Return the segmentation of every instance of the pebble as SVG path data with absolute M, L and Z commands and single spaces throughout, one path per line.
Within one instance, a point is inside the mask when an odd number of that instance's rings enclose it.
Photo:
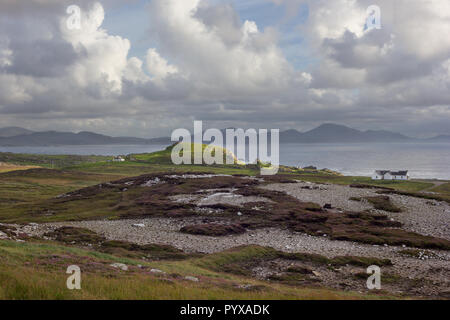
M 195 277 L 191 276 L 186 276 L 185 279 L 186 280 L 194 282 L 199 282 L 199 279 Z
M 128 271 L 128 266 L 122 263 L 114 263 L 110 265 L 112 267 L 123 270 L 124 271 Z
M 150 272 L 153 273 L 161 274 L 165 274 L 166 273 L 161 270 L 157 269 L 151 269 Z

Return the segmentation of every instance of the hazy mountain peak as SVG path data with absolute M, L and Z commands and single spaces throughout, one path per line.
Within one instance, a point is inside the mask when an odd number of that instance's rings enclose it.
M 14 126 L 10 127 L 0 128 L 0 137 L 11 137 L 21 135 L 29 134 L 33 133 L 33 131 L 23 128 L 19 127 L 15 127 Z
M 130 137 L 112 137 L 87 131 L 83 131 L 78 133 L 52 131 L 42 132 L 31 132 L 23 128 L 27 133 L 14 136 L 5 137 L 0 135 L 0 145 L 5 146 L 27 146 L 70 145 L 98 145 L 121 144 L 172 144 L 171 139 L 166 137 L 151 139 L 146 139 Z M 372 130 L 362 131 L 342 125 L 331 123 L 325 123 L 309 131 L 303 133 L 293 129 L 280 132 L 280 143 L 363 143 L 378 142 L 382 143 L 397 142 L 414 141 L 414 139 L 401 134 L 383 130 L 376 131 Z M 417 141 L 442 142 L 450 141 L 450 136 L 441 136 L 429 139 L 419 140 Z M 5 128 L 0 130 L 4 130 L 11 133 L 13 130 L 9 131 Z M 222 130 L 224 134 L 225 129 Z

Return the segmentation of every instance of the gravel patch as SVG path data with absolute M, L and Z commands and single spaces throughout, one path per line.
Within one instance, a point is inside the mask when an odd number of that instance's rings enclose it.
M 264 189 L 285 192 L 301 201 L 317 203 L 321 205 L 330 204 L 334 207 L 349 211 L 360 211 L 369 210 L 373 213 L 383 214 L 404 224 L 403 228 L 420 234 L 442 238 L 450 240 L 450 206 L 447 202 L 442 202 L 401 195 L 389 195 L 393 204 L 402 209 L 401 213 L 395 213 L 378 210 L 373 209 L 372 205 L 366 201 L 360 202 L 349 200 L 352 197 L 357 197 L 380 196 L 376 193 L 377 189 L 361 189 L 338 185 L 328 185 L 300 182 L 297 184 L 273 184 L 262 187 Z
M 237 206 L 241 206 L 246 203 L 259 202 L 273 202 L 268 199 L 263 197 L 249 196 L 244 196 L 237 194 L 235 194 L 231 191 L 224 192 L 219 190 L 215 190 L 206 194 L 191 194 L 177 195 L 168 198 L 175 202 L 189 204 L 194 204 L 200 207 L 203 206 L 209 206 L 217 204 L 223 204 Z

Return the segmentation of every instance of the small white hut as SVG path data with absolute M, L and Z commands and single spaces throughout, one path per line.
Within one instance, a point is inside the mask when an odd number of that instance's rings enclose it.
M 117 156 L 113 158 L 113 162 L 125 162 L 125 159 L 121 156 Z
M 407 170 L 398 171 L 380 170 L 376 170 L 372 176 L 372 180 L 400 180 L 405 181 L 410 179 L 410 177 Z

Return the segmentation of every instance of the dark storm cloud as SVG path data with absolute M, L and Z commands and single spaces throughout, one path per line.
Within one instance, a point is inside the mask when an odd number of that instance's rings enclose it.
M 6 68 L 6 72 L 21 75 L 27 75 L 37 77 L 55 77 L 64 75 L 67 71 L 67 67 L 74 63 L 78 57 L 78 54 L 74 51 L 72 46 L 66 42 L 60 39 L 56 40 L 39 40 L 31 42 L 12 42 L 10 47 L 15 53 L 12 66 Z

